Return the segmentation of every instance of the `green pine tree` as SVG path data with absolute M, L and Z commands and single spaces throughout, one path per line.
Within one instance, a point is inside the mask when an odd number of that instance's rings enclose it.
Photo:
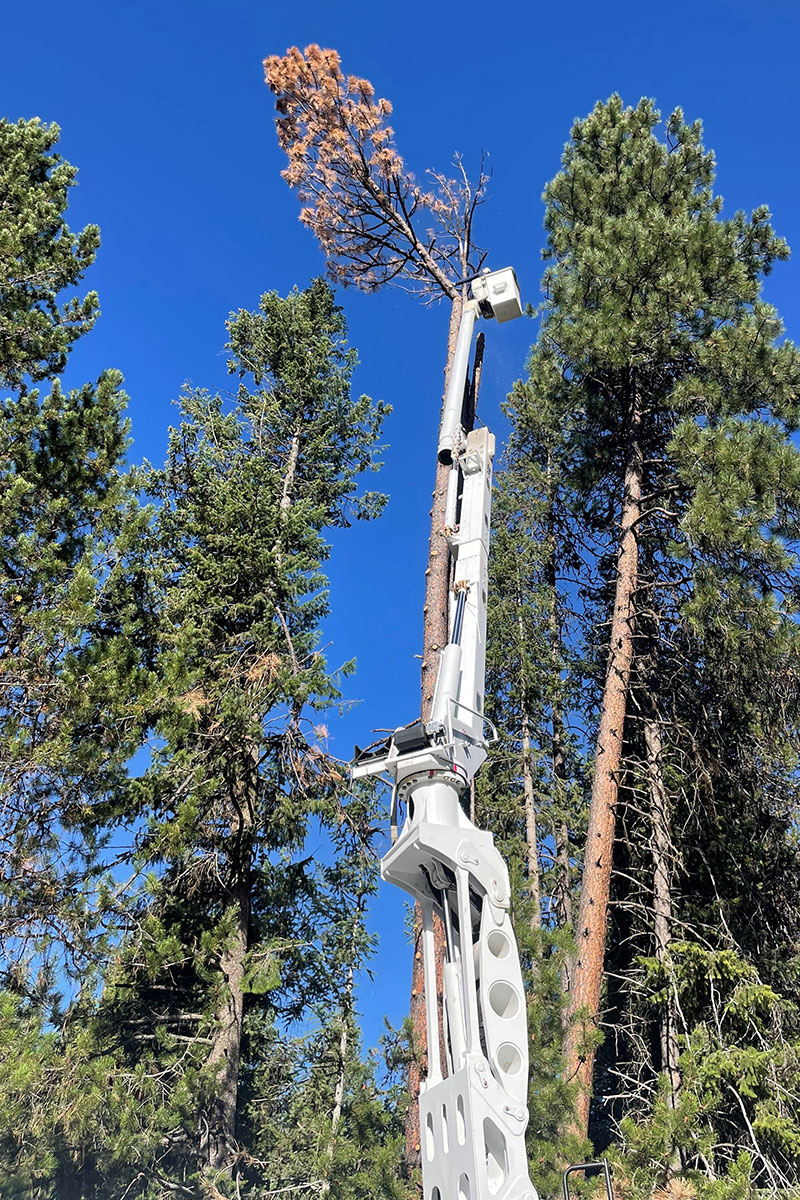
M 563 1130 L 573 1106 L 574 1087 L 560 1072 L 568 959 L 573 949 L 572 927 L 575 884 L 585 826 L 586 757 L 569 724 L 580 703 L 579 663 L 575 656 L 575 617 L 562 583 L 580 572 L 581 560 L 565 529 L 562 454 L 568 443 L 568 427 L 555 422 L 546 402 L 546 386 L 554 363 L 530 362 L 544 378 L 516 384 L 508 406 L 514 422 L 511 438 L 496 478 L 491 549 L 487 659 L 487 711 L 500 735 L 477 782 L 477 822 L 493 831 L 510 869 L 513 888 L 512 916 L 520 950 L 528 1002 L 530 1068 L 528 1145 L 537 1186 L 547 1195 L 558 1189 L 563 1166 L 586 1155 L 580 1139 L 565 1138 Z
M 90 224 L 75 236 L 64 220 L 69 189 L 75 185 L 76 169 L 53 152 L 61 130 L 54 124 L 44 125 L 37 119 L 12 122 L 0 118 L 0 293 L 0 386 L 17 388 L 26 378 L 34 382 L 61 374 L 71 345 L 92 327 L 99 311 L 96 293 L 64 300 L 61 294 L 77 285 L 94 260 L 99 241 L 99 228 Z
M 127 429 L 120 373 L 106 370 L 96 382 L 67 392 L 53 375 L 63 367 L 70 345 L 94 324 L 97 297 L 63 299 L 93 260 L 99 234 L 93 225 L 74 237 L 65 223 L 64 212 L 76 170 L 53 153 L 58 127 L 22 121 L 0 124 L 0 385 L 9 392 L 0 398 L 0 779 L 0 973 L 4 1026 L 0 1055 L 0 1191 L 9 1196 L 50 1196 L 60 1157 L 70 1145 L 51 1136 L 60 1118 L 80 1125 L 84 1088 L 73 1068 L 77 1046 L 65 1058 L 64 1045 L 78 1028 L 76 1015 L 95 993 L 101 967 L 123 924 L 115 902 L 114 858 L 104 814 L 124 784 L 127 760 L 138 742 L 137 719 L 130 686 L 138 665 L 130 640 L 133 612 L 117 602 L 125 551 L 135 540 L 142 523 L 124 467 Z M 48 387 L 40 391 L 30 385 L 44 379 Z
M 0 121 L 0 185 L 3 201 L 0 229 L 0 380 L 11 392 L 0 398 L 0 768 L 3 782 L 2 838 L 0 842 L 0 970 L 5 981 L 39 1003 L 52 1005 L 54 981 L 81 983 L 93 959 L 93 943 L 103 938 L 97 891 L 103 868 L 103 838 L 94 811 L 120 779 L 132 742 L 107 728 L 111 704 L 122 699 L 121 679 L 128 673 L 125 612 L 109 615 L 123 541 L 136 535 L 129 486 L 123 467 L 127 429 L 120 373 L 105 371 L 96 382 L 66 393 L 56 377 L 44 395 L 29 385 L 63 366 L 68 346 L 93 323 L 97 298 L 60 303 L 60 292 L 76 283 L 92 260 L 99 235 L 92 225 L 75 238 L 64 223 L 64 210 L 76 170 L 52 153 L 59 129 L 22 121 L 14 125 Z
M 788 1123 L 784 1148 L 757 1133 L 760 1099 L 743 1094 L 708 1119 L 709 1142 L 691 1149 L 675 1130 L 692 1069 L 684 1060 L 699 1025 L 714 1020 L 713 1009 L 693 1012 L 682 1001 L 679 962 L 684 940 L 705 951 L 709 979 L 718 953 L 736 954 L 741 978 L 775 991 L 782 1057 L 792 1054 L 793 967 L 776 979 L 774 965 L 791 948 L 797 908 L 787 882 L 796 866 L 791 822 L 797 732 L 794 695 L 796 544 L 800 511 L 800 456 L 792 440 L 799 412 L 800 356 L 760 294 L 762 278 L 788 253 L 763 208 L 725 220 L 713 187 L 713 159 L 701 145 L 701 130 L 674 112 L 658 136 L 659 114 L 648 100 L 629 110 L 615 96 L 574 126 L 561 172 L 545 190 L 548 257 L 541 331 L 531 362 L 531 384 L 554 432 L 543 434 L 525 404 L 513 404 L 517 438 L 531 437 L 529 477 L 537 490 L 542 450 L 563 429 L 559 507 L 564 539 L 582 553 L 581 591 L 562 587 L 562 604 L 580 601 L 584 630 L 575 649 L 586 661 L 584 696 L 574 715 L 594 750 L 593 784 L 569 994 L 570 1017 L 563 1074 L 583 1081 L 575 1133 L 589 1126 L 599 1147 L 632 1123 L 642 1129 L 665 1104 L 672 1132 L 659 1145 L 648 1187 L 680 1169 L 696 1176 L 695 1187 L 740 1186 L 746 1151 L 759 1187 L 794 1179 L 785 1153 L 797 1115 L 785 1096 L 778 1115 Z M 743 904 L 733 920 L 732 893 L 766 869 L 780 882 L 780 919 L 764 897 L 758 903 L 771 926 L 748 931 Z M 593 1072 L 599 1022 L 607 1035 Z M 761 1036 L 755 1011 L 749 1038 Z M 673 980 L 654 992 L 649 979 Z
M 240 381 L 231 401 L 198 390 L 185 393 L 163 470 L 146 469 L 141 484 L 155 505 L 152 524 L 128 567 L 142 600 L 141 644 L 153 677 L 146 699 L 154 742 L 151 765 L 123 797 L 117 818 L 136 830 L 134 864 L 147 882 L 130 904 L 130 925 L 92 1025 L 99 1046 L 113 1058 L 115 1086 L 128 1092 L 123 1103 L 109 1110 L 104 1145 L 91 1150 L 103 1196 L 232 1195 L 271 1168 L 261 1152 L 259 1096 L 280 1072 L 306 1069 L 285 1031 L 311 1011 L 338 1013 L 334 1026 L 353 1029 L 346 996 L 354 981 L 320 968 L 337 923 L 330 909 L 331 871 L 306 850 L 306 838 L 346 821 L 350 806 L 337 810 L 344 774 L 328 757 L 316 715 L 339 703 L 339 681 L 351 664 L 332 671 L 319 647 L 321 623 L 329 612 L 323 564 L 329 553 L 326 531 L 378 513 L 383 497 L 357 491 L 360 474 L 373 468 L 384 406 L 350 395 L 355 353 L 346 347 L 344 319 L 326 283 L 317 280 L 306 291 L 264 296 L 258 311 L 236 313 L 228 323 L 231 371 Z M 344 922 L 360 942 L 364 937 L 355 901 Z M 330 854 L 340 863 L 334 836 Z

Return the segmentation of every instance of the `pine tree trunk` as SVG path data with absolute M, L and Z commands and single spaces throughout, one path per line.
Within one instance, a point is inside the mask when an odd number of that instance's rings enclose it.
M 212 1046 L 207 1059 L 208 1066 L 216 1069 L 214 1092 L 204 1114 L 200 1150 L 209 1169 L 231 1173 L 237 1150 L 236 1135 L 236 1115 L 243 1020 L 243 980 L 248 941 L 250 910 L 250 890 L 247 881 L 243 879 L 228 892 L 229 908 L 234 914 L 234 930 L 220 956 L 219 969 L 223 979 L 212 1038 Z
M 449 553 L 444 531 L 447 484 L 450 467 L 437 461 L 431 518 L 431 527 L 425 589 L 421 689 L 422 693 L 421 712 L 422 720 L 427 721 L 430 716 L 440 654 L 448 639 L 449 577 L 450 572 Z M 427 1033 L 422 954 L 422 920 L 420 907 L 416 903 L 414 913 L 414 948 L 410 1008 L 413 1049 L 408 1078 L 409 1104 L 406 1117 L 404 1165 L 407 1173 L 421 1165 L 419 1103 L 419 1090 L 424 1071 Z M 444 390 L 446 394 L 463 305 L 459 300 L 453 302 L 450 318 Z M 444 930 L 440 919 L 434 915 L 434 940 L 438 978 L 444 960 L 445 946 Z M 441 1023 L 441 980 L 437 979 Z
M 526 837 L 526 856 L 528 875 L 528 891 L 532 909 L 530 923 L 532 930 L 537 931 L 541 928 L 541 895 L 538 850 L 537 822 L 531 756 L 530 722 L 527 710 L 527 688 L 525 678 L 523 673 L 522 684 L 522 714 L 521 718 L 522 748 L 522 768 Z M 521 643 L 523 639 L 522 620 L 520 614 L 518 621 Z M 524 647 L 520 644 L 520 654 Z
M 561 686 L 561 640 L 556 587 L 557 579 L 556 548 L 553 507 L 555 502 L 552 463 L 548 458 L 548 478 L 549 508 L 547 525 L 549 549 L 545 565 L 545 581 L 550 599 L 549 626 L 550 657 L 553 682 L 553 692 L 551 706 L 551 744 L 554 793 L 562 803 L 565 798 L 566 758 Z M 559 928 L 572 928 L 572 904 L 569 835 L 568 824 L 564 819 L 557 821 L 554 831 L 556 866 L 556 918 Z M 564 994 L 568 989 L 568 972 L 566 966 L 562 972 L 562 983 Z
M 532 908 L 530 925 L 533 930 L 539 930 L 541 925 L 540 874 L 539 876 L 537 825 L 535 805 L 535 796 L 531 766 L 531 754 L 530 727 L 527 712 L 523 710 L 522 721 L 522 761 L 526 832 L 526 850 L 528 874 L 528 890 Z
M 594 1058 L 594 1051 L 583 1046 L 585 1032 L 591 1032 L 597 1022 L 603 980 L 608 909 L 623 736 L 634 647 L 635 597 L 638 569 L 637 522 L 641 514 L 643 465 L 641 442 L 641 408 L 634 377 L 632 381 L 620 534 L 617 552 L 617 572 L 608 661 L 595 752 L 595 763 L 576 936 L 577 950 L 571 973 L 570 997 L 566 1017 L 564 1077 L 581 1083 L 570 1131 L 585 1138 L 588 1128 Z
M 280 509 L 282 513 L 287 513 L 291 506 L 292 492 L 299 454 L 300 446 L 300 431 L 296 430 L 292 435 L 286 469 L 282 483 Z
M 333 1156 L 336 1136 L 341 1119 L 345 1082 L 345 1071 L 348 1042 L 348 1019 L 347 1014 L 343 1012 L 341 1022 L 341 1031 L 338 1052 L 339 1063 L 334 1093 L 334 1102 L 331 1120 L 331 1135 L 327 1155 L 329 1159 Z M 347 1013 L 349 1013 L 352 1001 L 353 981 L 353 970 L 351 965 L 348 971 L 346 988 L 347 1002 Z
M 559 928 L 571 929 L 573 921 L 569 827 L 565 818 L 556 819 L 554 831 L 556 877 L 555 889 L 556 921 Z M 559 803 L 564 803 L 566 792 L 565 784 L 566 768 L 564 745 L 564 730 L 560 694 L 556 691 L 552 705 L 552 765 L 555 790 Z M 566 960 L 560 970 L 561 994 L 568 995 L 570 986 L 570 965 Z
M 437 461 L 431 514 L 431 525 L 425 587 L 423 637 L 423 655 L 421 671 L 422 718 L 425 722 L 430 715 L 438 669 L 439 658 L 448 638 L 449 580 L 449 550 L 444 533 L 447 486 L 450 467 Z M 453 302 L 449 324 L 447 358 L 445 373 L 445 395 L 447 389 L 462 311 L 462 302 Z
M 258 761 L 258 748 L 252 745 L 242 768 L 252 772 L 251 778 L 240 781 L 230 799 L 231 813 L 227 842 L 228 860 L 228 881 L 224 894 L 226 915 L 232 916 L 232 930 L 220 953 L 219 970 L 222 978 L 207 1064 L 215 1076 L 214 1088 L 203 1116 L 201 1130 L 201 1155 L 209 1170 L 232 1173 L 238 1151 L 236 1136 L 236 1120 L 244 1009 L 244 975 L 249 941 L 254 811 L 252 800 Z
M 669 809 L 663 773 L 663 748 L 661 730 L 657 720 L 647 717 L 644 724 L 652 834 L 655 956 L 661 966 L 668 960 L 672 922 L 672 902 L 670 868 L 671 838 Z M 676 1034 L 675 1010 L 671 990 L 659 1013 L 659 1033 L 662 1069 L 666 1072 L 670 1085 L 669 1098 L 670 1107 L 675 1109 L 681 1084 L 678 1062 L 679 1053 Z M 671 1164 L 673 1170 L 680 1170 L 680 1158 L 677 1152 Z
M 326 1162 L 325 1177 L 320 1191 L 326 1195 L 330 1190 L 329 1173 L 335 1150 L 336 1139 L 341 1119 L 345 1089 L 349 1026 L 353 1005 L 354 970 L 351 962 L 348 968 L 344 999 L 340 1016 L 341 1028 L 338 1049 L 338 1059 L 331 1119 L 330 1135 L 326 1152 Z

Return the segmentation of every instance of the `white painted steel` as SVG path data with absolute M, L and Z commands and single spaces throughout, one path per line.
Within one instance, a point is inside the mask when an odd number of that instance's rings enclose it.
M 453 464 L 448 476 L 448 480 L 445 510 L 445 535 L 449 542 L 455 532 L 458 486 L 460 473 L 457 465 Z
M 478 304 L 474 300 L 465 302 L 462 312 L 456 346 L 443 407 L 439 436 L 438 456 L 441 463 L 451 463 L 459 449 L 458 443 L 463 436 L 461 418 L 474 326 L 478 311 Z
M 450 642 L 441 654 L 431 720 L 425 729 L 413 725 L 395 734 L 412 732 L 411 750 L 398 751 L 394 738 L 352 767 L 353 778 L 381 774 L 393 785 L 395 802 L 405 804 L 405 821 L 400 836 L 381 861 L 381 875 L 421 902 L 428 1069 L 419 1097 L 424 1200 L 538 1200 L 529 1177 L 525 1146 L 528 1057 L 525 1000 L 518 952 L 508 912 L 510 899 L 508 871 L 490 833 L 476 828 L 463 809 L 461 799 L 487 754 L 484 708 L 488 560 L 494 436 L 483 428 L 464 436 L 459 421 L 477 304 L 473 300 L 464 307 L 439 441 L 440 460 L 454 462 L 448 486 L 446 528 L 453 561 L 453 591 L 463 602 L 460 637 L 453 640 L 457 603 L 450 604 Z M 483 279 L 498 286 L 488 298 L 499 320 L 509 319 L 517 282 L 510 268 Z M 446 920 L 448 947 L 440 1025 L 432 915 L 437 909 Z M 472 289 L 477 299 L 480 280 Z
M 519 288 L 514 270 L 509 267 L 480 276 L 472 282 L 473 297 L 482 304 L 489 303 L 493 315 L 500 324 L 523 315 Z
M 466 1180 L 472 1200 L 537 1200 L 528 1173 L 524 1135 L 528 1117 L 526 1102 L 528 1059 L 524 995 L 518 952 L 508 913 L 510 896 L 507 870 L 489 832 L 478 830 L 460 808 L 456 825 L 445 825 L 412 817 L 381 865 L 382 876 L 422 901 L 424 913 L 432 909 L 429 879 L 444 867 L 455 884 L 448 892 L 455 938 L 454 959 L 445 966 L 446 1045 L 442 1047 L 436 1003 L 435 965 L 427 918 L 423 935 L 432 948 L 424 956 L 429 1073 L 420 1096 L 420 1117 L 423 1142 L 423 1187 L 425 1200 L 451 1200 L 459 1200 L 459 1184 Z M 437 807 L 426 793 L 440 784 L 420 782 L 414 794 L 414 813 L 431 814 Z M 453 1131 L 463 1119 L 464 1141 L 460 1141 Z M 450 1067 L 444 1079 L 439 1065 L 443 1057 Z
M 491 513 L 492 461 L 495 450 L 495 437 L 483 427 L 468 433 L 464 453 L 460 461 L 463 483 L 459 529 L 454 541 L 454 591 L 466 590 L 466 598 L 461 639 L 460 678 L 458 688 L 451 693 L 452 717 L 455 739 L 471 739 L 473 746 L 483 745 L 482 756 L 472 754 L 468 769 L 474 774 L 486 756 L 483 718 L 486 641 L 486 614 L 488 579 L 488 559 Z M 452 633 L 455 606 L 451 604 L 450 628 Z
M 432 706 L 431 717 L 432 721 L 445 727 L 450 719 L 453 700 L 458 694 L 462 655 L 461 644 L 449 643 L 442 652 Z

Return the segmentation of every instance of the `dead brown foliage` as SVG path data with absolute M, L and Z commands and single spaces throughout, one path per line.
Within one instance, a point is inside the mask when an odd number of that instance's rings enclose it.
M 387 119 L 393 109 L 388 99 L 377 99 L 370 81 L 343 73 L 338 52 L 311 44 L 302 52 L 294 46 L 283 56 L 273 55 L 264 60 L 266 82 L 276 97 L 278 139 L 290 162 L 282 174 L 291 187 L 298 189 L 302 207 L 299 219 L 315 233 L 325 254 L 329 273 L 335 281 L 372 290 L 387 282 L 401 283 L 430 298 L 444 294 L 455 300 L 460 280 L 479 271 L 486 254 L 471 243 L 474 211 L 485 197 L 488 175 L 482 162 L 477 182 L 472 185 L 458 155 L 455 160 L 457 180 L 430 171 L 431 190 L 423 190 L 404 166 Z

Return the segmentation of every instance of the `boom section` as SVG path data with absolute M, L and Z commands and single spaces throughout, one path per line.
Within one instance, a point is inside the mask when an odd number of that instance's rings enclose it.
M 463 808 L 473 779 L 487 756 L 487 742 L 495 733 L 484 715 L 488 570 L 495 437 L 484 427 L 465 434 L 448 413 L 450 393 L 463 397 L 469 340 L 459 376 L 465 330 L 471 336 L 478 307 L 474 299 L 464 309 L 454 372 L 443 415 L 450 471 L 445 522 L 452 563 L 448 643 L 441 654 L 430 720 L 399 728 L 389 739 L 356 755 L 351 776 L 381 775 L 392 787 L 392 812 L 406 811 L 402 831 L 381 862 L 381 875 L 421 904 L 427 1038 L 427 1074 L 419 1091 L 424 1200 L 537 1200 L 528 1172 L 524 1135 L 527 1123 L 528 1044 L 525 999 L 518 951 L 509 916 L 509 874 L 490 833 L 475 826 Z M 446 947 L 441 1015 L 436 982 L 434 915 L 443 921 Z M 514 276 L 510 269 L 493 276 Z

